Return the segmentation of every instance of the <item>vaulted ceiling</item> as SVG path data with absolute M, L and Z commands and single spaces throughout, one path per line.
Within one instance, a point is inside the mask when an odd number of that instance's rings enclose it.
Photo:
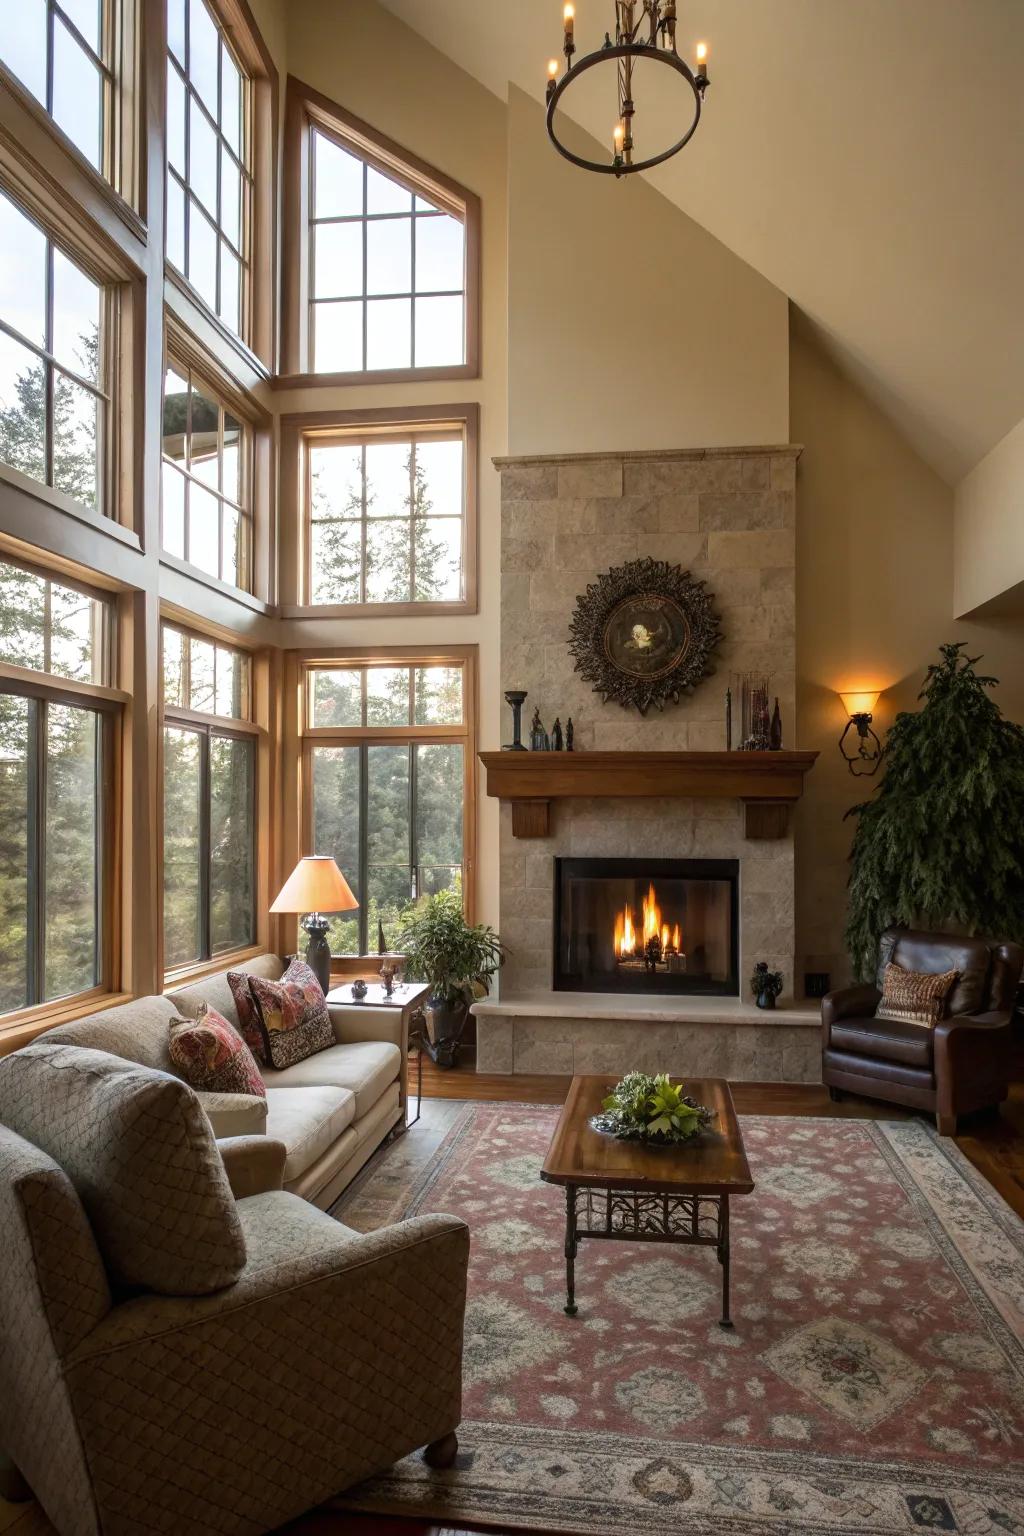
M 957 482 L 1024 414 L 1024 0 L 678 0 L 680 51 L 708 40 L 711 78 L 703 122 L 689 148 L 650 176 L 662 193 L 785 292 L 805 312 L 839 359 L 947 481 Z M 547 58 L 559 51 L 561 0 L 383 0 L 390 10 L 502 98 L 510 80 L 542 101 Z M 602 142 L 609 142 L 614 110 L 611 82 L 580 91 L 575 117 Z M 673 138 L 674 103 L 661 91 L 640 98 L 636 128 L 646 143 Z M 598 46 L 615 13 L 612 0 L 576 0 L 576 41 L 582 52 Z M 680 315 L 701 296 L 688 294 L 683 271 L 676 296 Z M 639 276 L 644 252 L 625 253 Z

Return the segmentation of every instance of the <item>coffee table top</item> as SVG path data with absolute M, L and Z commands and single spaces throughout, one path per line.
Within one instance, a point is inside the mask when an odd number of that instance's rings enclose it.
M 709 1127 L 692 1142 L 673 1147 L 652 1147 L 638 1142 L 624 1141 L 591 1128 L 589 1119 L 601 1109 L 602 1101 L 621 1078 L 617 1076 L 574 1076 L 541 1172 L 541 1178 L 550 1183 L 671 1193 L 680 1191 L 702 1194 L 745 1194 L 754 1188 L 729 1086 L 724 1079 L 685 1079 L 686 1092 L 718 1113 Z

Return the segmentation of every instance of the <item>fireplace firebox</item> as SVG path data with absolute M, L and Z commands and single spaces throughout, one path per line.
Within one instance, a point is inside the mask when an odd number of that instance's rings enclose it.
M 738 995 L 738 860 L 698 859 L 555 858 L 554 990 L 659 994 Z

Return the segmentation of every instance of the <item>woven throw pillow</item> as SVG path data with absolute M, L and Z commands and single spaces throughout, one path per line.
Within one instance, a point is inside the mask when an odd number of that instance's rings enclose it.
M 176 1077 L 97 1050 L 40 1040 L 0 1059 L 0 1122 L 44 1151 L 66 1171 L 85 1209 L 108 1274 L 115 1283 L 168 1295 L 197 1296 L 222 1289 L 238 1280 L 247 1257 L 239 1216 L 209 1122 L 193 1089 Z
M 906 970 L 895 962 L 889 962 L 885 968 L 883 980 L 883 996 L 875 1016 L 932 1027 L 944 1016 L 948 998 L 960 973 L 956 969 L 933 975 Z
M 263 1032 L 260 1023 L 258 1011 L 250 989 L 251 973 L 230 971 L 227 975 L 227 981 L 236 1007 L 241 1035 L 249 1050 L 259 1064 L 268 1065 Z
M 195 1019 L 171 1018 L 169 1025 L 169 1053 L 172 1062 L 192 1088 L 203 1091 L 254 1095 L 265 1099 L 266 1089 L 255 1059 L 239 1032 L 221 1015 L 207 1004 L 202 1004 Z
M 249 976 L 249 984 L 260 1022 L 266 1060 L 275 1069 L 284 1069 L 335 1044 L 336 1040 L 322 989 L 313 971 L 304 960 L 294 959 L 278 983 L 256 976 Z

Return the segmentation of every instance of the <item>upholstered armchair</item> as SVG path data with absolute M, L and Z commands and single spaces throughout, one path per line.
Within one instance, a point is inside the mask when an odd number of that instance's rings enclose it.
M 457 1449 L 468 1234 L 462 1221 L 432 1215 L 362 1235 L 281 1188 L 285 1146 L 263 1136 L 257 1148 L 216 1141 L 192 1090 L 172 1076 L 97 1051 L 39 1042 L 0 1061 L 0 1224 L 5 1252 L 0 1277 L 0 1444 L 8 1459 L 5 1492 L 32 1490 L 61 1536 L 134 1536 L 157 1531 L 206 1536 L 266 1532 L 422 1446 L 433 1465 L 448 1465 Z
M 955 1135 L 959 1115 L 1000 1104 L 1007 1096 L 1010 1072 L 1012 1008 L 1024 961 L 1024 950 L 1016 944 L 890 928 L 881 937 L 876 981 L 831 992 L 822 1001 L 822 1079 L 835 1100 L 845 1090 L 934 1113 L 941 1135 Z M 918 973 L 937 974 L 955 970 L 959 973 L 944 1016 L 933 1027 L 876 1016 L 885 968 L 890 961 Z

